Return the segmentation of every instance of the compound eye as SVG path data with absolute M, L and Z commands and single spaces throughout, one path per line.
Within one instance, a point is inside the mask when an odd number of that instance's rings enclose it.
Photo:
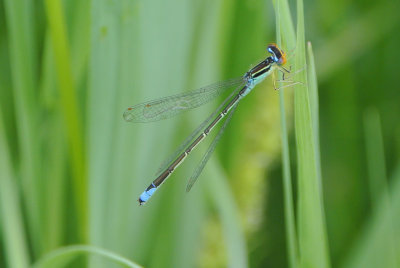
M 281 58 L 278 58 L 280 59 L 276 62 L 280 65 L 284 65 L 287 61 L 286 56 L 286 53 L 285 55 L 283 51 L 282 50 Z
M 276 44 L 272 43 L 273 44 L 269 44 L 267 48 L 267 51 L 272 54 L 272 58 L 277 64 L 282 65 L 286 63 L 286 58 L 284 52 L 279 48 L 278 48 Z
M 275 56 L 276 56 L 276 55 L 275 51 L 277 50 L 277 46 L 273 43 L 272 43 L 268 45 L 267 50 L 267 51 Z

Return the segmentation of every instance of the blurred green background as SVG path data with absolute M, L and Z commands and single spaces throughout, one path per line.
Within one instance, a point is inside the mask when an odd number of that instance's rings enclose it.
M 275 41 L 275 14 L 271 1 L 245 0 L 164 1 L 160 0 L 64 0 L 2 0 L 0 7 L 0 267 L 27 267 L 49 255 L 55 258 L 49 267 L 58 267 L 67 262 L 70 267 L 124 267 L 111 252 L 147 267 L 289 267 L 283 203 L 279 99 L 269 78 L 241 102 L 218 148 L 190 193 L 185 192 L 186 182 L 207 146 L 203 144 L 172 176 L 145 207 L 138 207 L 137 197 L 151 181 L 160 163 L 212 110 L 219 101 L 176 118 L 149 124 L 129 124 L 123 120 L 122 113 L 130 105 L 206 85 L 213 82 L 242 75 L 252 66 L 267 56 L 266 45 Z M 399 1 L 306 1 L 304 1 L 305 38 L 313 43 L 319 94 L 319 123 L 323 205 L 331 267 L 400 267 L 400 93 L 399 80 L 400 44 Z M 293 127 L 292 89 L 287 88 L 287 113 L 294 192 L 294 207 L 297 208 L 296 154 Z M 294 15 L 297 3 L 289 1 Z M 71 247 L 60 251 L 63 246 L 88 245 Z M 290 56 L 292 48 L 284 48 Z M 315 267 L 303 263 L 301 267 Z

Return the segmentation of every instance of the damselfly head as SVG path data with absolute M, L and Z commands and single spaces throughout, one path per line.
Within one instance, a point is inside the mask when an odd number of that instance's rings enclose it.
M 283 65 L 285 64 L 287 60 L 286 59 L 286 55 L 284 52 L 284 51 L 277 47 L 278 46 L 274 43 L 268 44 L 267 51 L 272 54 L 272 58 L 274 62 L 275 62 L 279 65 Z

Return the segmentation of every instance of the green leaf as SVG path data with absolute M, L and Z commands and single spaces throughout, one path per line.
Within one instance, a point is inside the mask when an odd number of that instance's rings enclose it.
M 43 268 L 50 267 L 48 268 L 59 267 L 63 267 L 67 265 L 72 259 L 77 257 L 80 255 L 97 255 L 104 258 L 112 261 L 125 267 L 139 268 L 143 266 L 141 266 L 116 253 L 98 247 L 85 245 L 74 245 L 57 249 L 47 254 L 37 261 L 33 266 L 33 268 Z
M 285 220 L 286 233 L 287 249 L 289 261 L 289 266 L 292 268 L 298 267 L 299 263 L 298 248 L 298 238 L 296 232 L 295 214 L 293 202 L 293 198 L 292 181 L 290 167 L 290 157 L 288 136 L 285 106 L 285 89 L 281 88 L 279 91 L 280 114 L 282 149 L 283 180 Z M 275 2 L 276 24 L 277 43 L 279 47 L 294 47 L 295 35 L 294 36 L 293 26 L 287 1 L 276 0 Z M 286 86 L 282 83 L 278 83 L 278 87 L 282 87 Z M 286 45 L 283 44 L 282 39 L 286 40 Z M 280 75 L 279 79 L 283 79 L 282 75 Z
M 15 105 L 16 123 L 18 135 L 18 152 L 20 156 L 20 177 L 18 177 L 22 186 L 24 204 L 27 208 L 28 228 L 34 254 L 40 253 L 42 249 L 41 240 L 43 233 L 41 222 L 43 212 L 42 208 L 41 195 L 42 184 L 39 167 L 40 159 L 36 156 L 40 154 L 39 130 L 38 128 L 40 107 L 37 106 L 37 99 L 35 90 L 37 85 L 38 70 L 37 65 L 37 53 L 35 30 L 35 7 L 33 2 L 28 0 L 5 0 L 5 9 L 8 31 L 8 45 L 10 56 L 10 64 Z
M 211 165 L 213 177 L 207 184 L 207 191 L 218 213 L 221 222 L 226 248 L 227 246 L 228 263 L 228 267 L 248 267 L 247 253 L 245 239 L 244 235 L 241 229 L 238 211 L 231 189 L 222 171 L 215 161 L 208 164 Z M 212 177 L 206 176 L 210 179 Z
M 321 182 L 322 175 L 321 172 L 320 146 L 319 131 L 319 113 L 318 86 L 317 77 L 313 52 L 311 42 L 308 42 L 307 47 L 307 73 L 308 77 L 307 77 L 310 102 L 310 108 L 312 120 L 315 151 L 315 155 L 317 172 L 318 182 L 322 189 Z
M 75 203 L 78 215 L 80 231 L 79 232 L 82 242 L 87 241 L 87 196 L 86 173 L 86 161 L 83 143 L 83 134 L 81 117 L 81 113 L 78 108 L 76 92 L 73 78 L 69 46 L 62 4 L 60 0 L 45 0 L 46 8 L 46 13 L 49 21 L 50 31 L 56 66 L 58 81 L 60 92 L 62 109 L 68 134 L 67 137 L 70 145 L 73 176 L 73 180 Z
M 294 100 L 295 110 L 295 128 L 297 151 L 298 185 L 298 218 L 299 240 L 300 259 L 301 267 L 316 267 L 321 268 L 330 266 L 329 254 L 322 196 L 322 189 L 319 182 L 318 173 L 315 138 L 313 127 L 313 120 L 311 108 L 307 78 L 307 69 L 295 75 L 295 80 L 302 84 L 295 86 L 295 96 Z M 304 25 L 303 4 L 302 0 L 297 0 L 297 39 L 295 65 L 297 70 L 306 67 L 305 48 Z
M 393 174 L 390 187 L 390 191 L 386 194 L 381 194 L 376 204 L 372 214 L 362 231 L 352 250 L 349 251 L 348 257 L 343 266 L 346 268 L 354 268 L 399 267 L 400 261 L 400 232 L 398 226 L 400 226 L 400 164 L 398 164 Z
M 11 163 L 5 136 L 3 121 L 3 116 L 0 110 L 0 171 L 0 215 L 2 215 L 1 221 L 1 225 L 3 232 L 4 245 L 6 261 L 9 267 L 13 267 L 20 268 L 29 267 L 30 260 L 29 259 L 29 252 L 27 246 L 27 240 L 24 234 L 25 234 L 19 193 L 13 170 Z
M 388 198 L 388 190 L 386 170 L 384 150 L 383 138 L 381 130 L 381 126 L 380 117 L 378 112 L 375 108 L 370 108 L 365 112 L 364 117 L 364 125 L 367 154 L 369 186 L 373 205 L 376 206 L 383 195 L 383 198 Z
M 359 239 L 352 250 L 344 267 L 378 267 L 378 266 L 391 268 L 399 267 L 400 263 L 399 252 L 400 254 L 400 243 L 399 245 L 400 234 L 398 227 L 400 223 L 400 216 L 398 212 L 400 211 L 400 165 L 397 166 L 392 180 L 392 187 L 389 187 L 386 174 L 385 159 L 382 133 L 379 113 L 376 109 L 370 108 L 364 113 L 364 124 L 367 154 L 369 186 L 373 208 L 372 214 Z

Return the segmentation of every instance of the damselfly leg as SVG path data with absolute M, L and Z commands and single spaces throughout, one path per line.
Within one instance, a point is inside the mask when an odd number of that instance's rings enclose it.
M 290 87 L 301 84 L 304 85 L 304 83 L 300 81 L 295 81 L 291 79 L 297 74 L 305 70 L 305 65 L 301 69 L 294 71 L 296 72 L 291 72 L 291 66 L 287 69 L 283 67 L 279 66 L 277 67 L 279 71 L 280 71 L 282 75 L 282 79 L 275 79 L 275 72 L 273 75 L 273 85 L 275 90 L 279 90 L 285 88 Z M 282 85 L 278 87 L 277 88 L 276 83 L 285 83 L 285 85 Z

